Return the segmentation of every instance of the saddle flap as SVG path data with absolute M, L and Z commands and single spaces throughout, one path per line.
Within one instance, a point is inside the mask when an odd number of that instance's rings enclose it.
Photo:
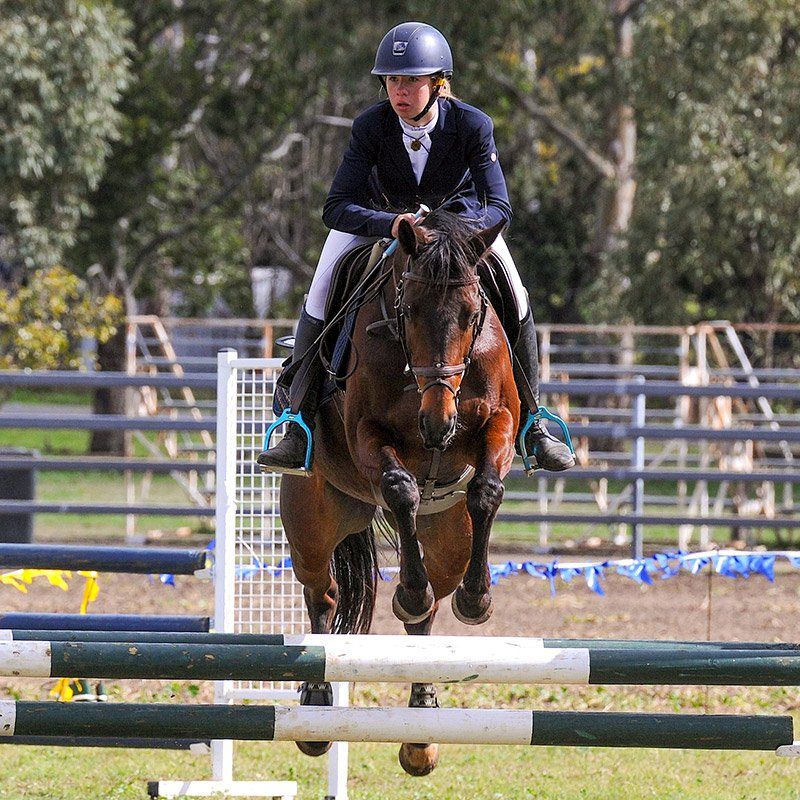
M 481 284 L 486 292 L 488 299 L 498 316 L 509 343 L 511 350 L 519 337 L 520 323 L 514 291 L 506 275 L 501 261 L 495 254 L 490 252 L 487 257 L 479 263 L 478 268 Z
M 330 319 L 347 301 L 365 272 L 369 260 L 369 255 L 374 245 L 369 243 L 357 247 L 344 253 L 337 261 L 333 269 L 332 277 L 325 308 L 325 320 Z M 331 338 L 334 343 L 336 337 Z
M 336 263 L 326 304 L 326 319 L 331 319 L 352 297 L 365 273 L 378 259 L 383 251 L 374 252 L 378 244 L 365 244 L 345 253 Z M 352 339 L 359 303 L 357 297 L 351 308 L 343 317 L 327 334 L 322 349 L 323 355 L 330 353 L 329 370 L 338 388 L 343 389 L 345 380 Z

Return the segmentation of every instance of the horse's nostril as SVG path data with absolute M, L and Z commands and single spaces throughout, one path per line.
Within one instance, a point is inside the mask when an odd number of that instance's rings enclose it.
M 437 418 L 433 420 L 427 415 L 421 413 L 418 418 L 418 424 L 422 440 L 426 449 L 442 449 L 448 445 L 454 437 L 457 429 L 457 415 L 443 419 Z

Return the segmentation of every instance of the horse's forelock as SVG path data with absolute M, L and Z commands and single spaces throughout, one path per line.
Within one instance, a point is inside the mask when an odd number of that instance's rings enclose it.
M 449 281 L 467 280 L 475 275 L 475 267 L 474 252 L 470 246 L 470 240 L 476 229 L 473 224 L 457 215 L 443 210 L 437 210 L 426 216 L 422 225 L 431 235 L 428 242 L 421 248 L 414 265 L 433 283 L 443 286 Z

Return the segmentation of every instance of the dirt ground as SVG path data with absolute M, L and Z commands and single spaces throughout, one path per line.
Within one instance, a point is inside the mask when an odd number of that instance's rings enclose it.
M 468 627 L 454 619 L 448 598 L 442 604 L 433 633 L 459 635 L 670 639 L 748 641 L 800 641 L 800 620 L 795 612 L 800 600 L 800 571 L 779 571 L 774 584 L 759 576 L 741 579 L 684 575 L 642 587 L 614 573 L 604 581 L 606 596 L 595 595 L 580 578 L 568 585 L 558 580 L 554 597 L 547 581 L 520 574 L 503 580 L 494 588 L 495 614 L 484 626 Z M 176 576 L 174 588 L 146 576 L 115 575 L 100 576 L 100 595 L 90 608 L 95 613 L 120 613 L 213 615 L 213 586 L 191 577 Z M 78 613 L 85 580 L 74 573 L 68 592 L 50 585 L 39 577 L 26 595 L 0 583 L 0 610 Z M 107 682 L 111 700 L 212 702 L 212 685 L 204 682 L 196 686 L 166 681 Z M 0 695 L 20 699 L 46 699 L 55 682 L 40 679 L 0 678 Z M 379 582 L 379 593 L 373 633 L 403 633 L 402 625 L 391 614 L 391 597 L 396 581 Z M 521 558 L 497 552 L 491 558 L 492 564 Z
M 495 613 L 484 626 L 468 627 L 453 618 L 448 598 L 442 602 L 433 633 L 468 635 L 513 635 L 555 637 L 712 639 L 729 640 L 800 641 L 800 620 L 795 612 L 800 604 L 800 570 L 779 571 L 773 584 L 759 575 L 746 579 L 731 579 L 714 575 L 710 582 L 707 576 L 683 575 L 665 580 L 656 578 L 653 586 L 641 587 L 629 579 L 610 573 L 604 581 L 605 597 L 592 593 L 580 577 L 568 585 L 557 579 L 554 597 L 547 581 L 525 575 L 506 577 L 494 589 Z M 120 613 L 213 615 L 213 589 L 210 583 L 177 575 L 174 588 L 143 575 L 100 575 L 100 595 L 90 608 L 93 613 Z M 0 610 L 78 613 L 85 579 L 73 574 L 68 592 L 51 586 L 41 577 L 24 594 L 0 583 Z M 402 626 L 392 615 L 390 604 L 395 582 L 380 582 L 373 633 L 402 633 Z M 490 558 L 494 564 L 521 558 L 497 552 Z

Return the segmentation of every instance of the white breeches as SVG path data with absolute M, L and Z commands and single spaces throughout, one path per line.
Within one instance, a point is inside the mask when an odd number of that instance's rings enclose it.
M 305 303 L 306 312 L 317 319 L 324 319 L 325 308 L 334 268 L 341 255 L 360 245 L 377 241 L 374 237 L 359 236 L 331 229 L 324 245 Z M 502 236 L 498 236 L 491 248 L 492 252 L 497 255 L 512 287 L 516 302 L 518 317 L 521 321 L 526 315 L 529 307 L 528 295 L 523 285 L 510 252 Z

